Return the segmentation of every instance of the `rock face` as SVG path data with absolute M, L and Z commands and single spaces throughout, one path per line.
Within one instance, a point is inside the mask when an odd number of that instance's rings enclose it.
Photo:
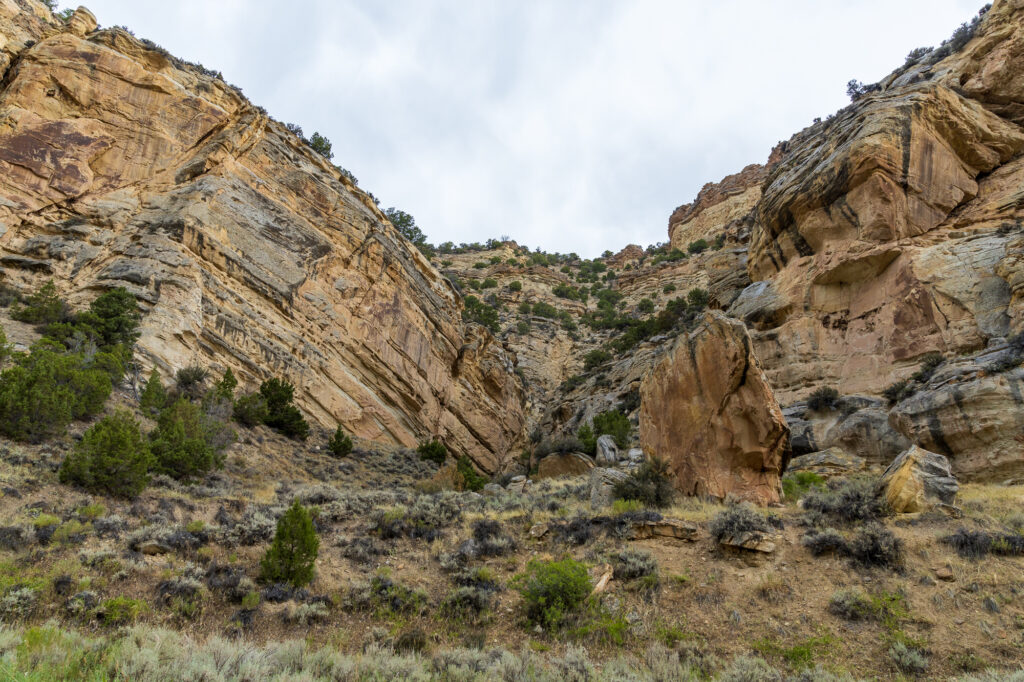
M 959 487 L 956 479 L 951 473 L 949 461 L 941 455 L 913 446 L 894 460 L 882 476 L 881 484 L 890 507 L 897 513 L 910 513 L 920 511 L 933 504 L 952 505 L 954 501 Z
M 612 504 L 614 488 L 617 483 L 628 478 L 627 474 L 617 469 L 602 467 L 596 467 L 591 469 L 589 481 L 590 497 L 590 502 L 592 509 L 597 510 L 607 507 Z
M 573 476 L 586 473 L 594 467 L 594 461 L 582 453 L 566 453 L 564 454 L 552 454 L 543 458 L 538 462 L 537 473 L 532 477 L 536 480 L 567 476 Z
M 640 439 L 645 453 L 668 460 L 678 488 L 686 494 L 723 498 L 729 494 L 763 504 L 780 501 L 780 477 L 788 462 L 788 428 L 770 387 L 753 353 L 749 337 L 742 323 L 713 310 L 692 333 L 680 336 L 661 362 L 645 376 L 640 388 Z
M 965 481 L 1001 481 L 1024 475 L 1024 369 L 1018 368 L 1006 372 L 991 374 L 981 371 L 966 372 L 957 378 L 939 375 L 923 390 L 897 404 L 890 413 L 891 424 L 911 441 L 924 448 L 949 458 L 954 473 Z
M 597 438 L 596 445 L 596 455 L 595 459 L 598 465 L 605 466 L 615 466 L 619 460 L 619 453 L 618 448 L 612 436 L 606 434 Z
M 787 471 L 808 471 L 827 478 L 835 476 L 847 476 L 865 470 L 865 462 L 863 458 L 851 455 L 836 446 L 825 450 L 795 457 L 790 461 Z
M 0 85 L 0 259 L 8 281 L 30 289 L 51 278 L 72 303 L 85 303 L 103 289 L 124 285 L 147 309 L 138 348 L 143 359 L 167 372 L 193 362 L 221 370 L 230 366 L 247 388 L 274 374 L 294 382 L 297 402 L 310 418 L 332 429 L 336 423 L 358 436 L 410 446 L 429 434 L 439 436 L 453 452 L 467 454 L 485 471 L 499 470 L 524 440 L 523 392 L 514 371 L 516 359 L 483 328 L 461 322 L 462 299 L 452 287 L 386 220 L 367 195 L 303 142 L 220 79 L 118 29 L 94 31 L 96 21 L 80 11 L 67 26 L 51 26 L 7 0 L 0 0 L 0 73 L 17 56 Z

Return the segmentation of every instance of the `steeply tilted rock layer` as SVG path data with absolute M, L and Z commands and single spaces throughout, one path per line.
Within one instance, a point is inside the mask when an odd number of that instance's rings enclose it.
M 297 402 L 313 419 L 330 428 L 337 422 L 358 436 L 410 445 L 429 435 L 441 436 L 454 452 L 467 454 L 484 470 L 498 470 L 523 441 L 523 395 L 512 354 L 482 328 L 461 322 L 461 297 L 424 257 L 391 227 L 369 197 L 293 134 L 220 79 L 118 29 L 96 31 L 91 16 L 80 11 L 69 25 L 49 24 L 32 0 L 1 0 L 0 43 L 10 63 L 0 92 L 0 258 L 7 280 L 30 288 L 50 278 L 74 301 L 87 301 L 99 290 L 123 285 L 143 300 L 147 311 L 138 348 L 143 358 L 167 371 L 192 363 L 231 369 L 250 387 L 272 374 L 286 377 L 297 386 Z

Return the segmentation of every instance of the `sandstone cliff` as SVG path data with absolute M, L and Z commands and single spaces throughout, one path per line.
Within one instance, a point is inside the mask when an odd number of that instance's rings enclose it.
M 408 445 L 428 435 L 439 435 L 455 453 L 467 453 L 483 470 L 499 470 L 521 445 L 524 431 L 523 393 L 514 371 L 516 358 L 484 329 L 461 322 L 462 299 L 443 276 L 387 222 L 366 193 L 216 74 L 180 61 L 120 29 L 96 30 L 95 20 L 83 9 L 65 26 L 32 0 L 0 0 L 0 195 L 0 259 L 7 281 L 28 288 L 52 278 L 71 300 L 88 300 L 99 289 L 125 285 L 147 308 L 138 350 L 145 360 L 168 372 L 191 362 L 233 370 L 249 387 L 271 375 L 285 376 L 297 385 L 297 402 L 310 417 L 330 429 L 337 423 L 360 437 Z

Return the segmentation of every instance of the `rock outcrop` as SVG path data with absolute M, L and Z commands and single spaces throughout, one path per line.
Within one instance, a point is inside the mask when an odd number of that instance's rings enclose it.
M 913 513 L 935 505 L 953 505 L 959 486 L 957 480 L 951 473 L 949 461 L 941 455 L 913 446 L 899 456 L 885 471 L 880 482 L 890 508 L 897 513 Z
M 453 452 L 467 454 L 485 471 L 499 470 L 524 440 L 523 392 L 514 371 L 517 359 L 481 327 L 461 321 L 462 300 L 448 281 L 388 223 L 369 196 L 301 140 L 210 71 L 183 62 L 117 28 L 95 31 L 95 20 L 81 9 L 66 26 L 51 26 L 28 11 L 35 3 L 0 0 L 0 48 L 11 65 L 0 86 L 0 255 L 7 281 L 30 289 L 51 278 L 72 303 L 85 303 L 100 290 L 122 285 L 137 296 L 147 310 L 138 347 L 144 360 L 168 372 L 194 361 L 221 370 L 229 366 L 248 388 L 270 375 L 285 376 L 297 386 L 296 401 L 310 418 L 332 429 L 337 422 L 356 436 L 409 446 L 428 435 L 438 435 Z
M 716 311 L 708 312 L 695 330 L 679 337 L 660 363 L 645 376 L 640 388 L 640 440 L 645 453 L 668 460 L 679 490 L 687 494 L 723 498 L 730 495 L 764 504 L 780 501 L 780 477 L 788 462 L 788 426 L 752 350 L 752 344 L 743 324 Z

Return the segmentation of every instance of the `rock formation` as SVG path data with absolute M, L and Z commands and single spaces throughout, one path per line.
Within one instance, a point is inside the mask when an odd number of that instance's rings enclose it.
M 0 258 L 8 282 L 30 289 L 52 278 L 73 303 L 89 301 L 98 290 L 124 285 L 147 309 L 138 349 L 143 359 L 167 372 L 193 362 L 233 371 L 248 388 L 274 374 L 294 382 L 297 402 L 310 418 L 331 429 L 337 422 L 356 436 L 406 445 L 436 434 L 455 452 L 468 454 L 484 471 L 499 470 L 524 440 L 523 396 L 513 355 L 482 328 L 461 321 L 462 299 L 446 279 L 388 223 L 369 197 L 323 157 L 210 71 L 183 62 L 117 28 L 95 31 L 95 20 L 82 9 L 65 25 L 40 18 L 50 13 L 30 0 L 0 0 L 0 72 L 5 72 L 0 91 Z
M 884 473 L 880 482 L 889 506 L 897 513 L 909 513 L 921 511 L 933 505 L 953 505 L 959 486 L 956 478 L 951 474 L 949 461 L 945 457 L 916 446 L 912 446 L 893 461 Z
M 678 488 L 687 494 L 724 498 L 728 495 L 761 503 L 778 502 L 780 497 L 780 477 L 788 461 L 788 427 L 752 350 L 749 337 L 742 323 L 716 312 L 709 312 L 695 330 L 679 337 L 661 362 L 645 376 L 640 388 L 640 439 L 645 453 L 668 460 Z

